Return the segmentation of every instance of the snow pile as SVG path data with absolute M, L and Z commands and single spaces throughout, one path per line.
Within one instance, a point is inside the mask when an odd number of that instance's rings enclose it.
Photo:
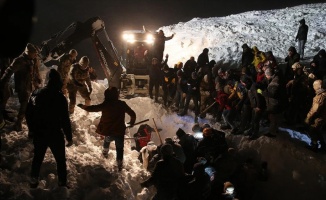
M 105 159 L 101 155 L 103 139 L 94 132 L 99 121 L 100 113 L 88 113 L 76 107 L 75 112 L 72 116 L 74 145 L 66 149 L 67 159 L 69 189 L 57 187 L 55 160 L 49 149 L 42 165 L 40 177 L 41 181 L 37 189 L 30 189 L 28 183 L 33 153 L 33 141 L 27 138 L 28 129 L 24 123 L 22 132 L 11 131 L 11 124 L 7 125 L 2 134 L 2 143 L 0 171 L 0 189 L 1 199 L 83 199 L 87 200 L 106 199 L 136 199 L 143 200 L 148 199 L 155 193 L 154 188 L 141 188 L 139 183 L 148 177 L 149 173 L 143 169 L 138 159 L 139 154 L 130 148 L 135 145 L 133 139 L 126 139 L 124 153 L 124 166 L 122 171 L 118 172 L 115 161 L 116 155 L 113 142 L 110 147 L 109 158 Z M 177 33 L 174 39 L 166 42 L 166 50 L 170 55 L 171 66 L 178 61 L 186 61 L 191 55 L 198 56 L 205 47 L 210 48 L 210 59 L 221 60 L 229 65 L 237 63 L 241 55 L 241 45 L 246 42 L 251 46 L 255 45 L 263 51 L 271 50 L 279 58 L 284 58 L 289 46 L 293 45 L 299 19 L 305 18 L 310 29 L 307 43 L 306 56 L 311 57 L 320 49 L 325 47 L 326 26 L 325 17 L 326 4 L 312 4 L 278 10 L 264 11 L 255 11 L 219 18 L 197 19 L 162 28 L 168 36 L 172 31 Z M 310 199 L 324 199 L 326 195 L 326 180 L 325 155 L 316 154 L 305 149 L 304 144 L 311 142 L 304 134 L 290 130 L 282 128 L 279 135 L 272 139 L 263 136 L 254 141 L 250 141 L 244 136 L 234 136 L 226 132 L 226 136 L 230 146 L 236 149 L 238 162 L 243 162 L 249 158 L 253 159 L 255 165 L 259 167 L 262 161 L 268 162 L 269 178 L 268 182 L 257 182 L 254 199 L 258 200 L 291 199 L 303 200 Z M 181 117 L 172 112 L 167 110 L 147 97 L 138 97 L 130 99 L 124 99 L 136 112 L 138 121 L 149 119 L 148 125 L 154 127 L 154 119 L 158 128 L 162 128 L 161 135 L 162 139 L 175 136 L 175 132 L 179 127 L 191 134 L 194 118 L 194 113 L 189 111 L 188 115 Z M 92 105 L 102 102 L 106 81 L 93 82 Z M 206 119 L 199 119 L 200 124 L 208 123 L 218 130 L 221 125 L 212 121 L 212 116 L 208 115 Z M 19 105 L 17 96 L 13 96 L 8 103 L 8 109 L 18 110 Z M 132 137 L 138 128 L 137 126 L 127 130 L 126 137 Z M 160 143 L 157 135 L 153 133 L 152 138 L 156 145 Z M 84 103 L 78 95 L 77 103 Z
M 300 19 L 304 18 L 309 28 L 308 36 L 305 51 L 305 56 L 310 58 L 317 54 L 320 49 L 325 49 L 326 25 L 325 17 L 326 9 L 326 4 L 308 4 L 284 9 L 261 11 L 252 11 L 224 17 L 214 17 L 205 19 L 195 18 L 189 21 L 167 26 L 161 28 L 168 37 L 171 33 L 176 33 L 173 39 L 166 42 L 165 52 L 171 55 L 169 59 L 169 65 L 171 66 L 180 61 L 185 62 L 192 56 L 197 57 L 205 47 L 209 49 L 209 58 L 227 66 L 236 67 L 241 59 L 242 48 L 242 44 L 246 43 L 250 46 L 257 46 L 260 51 L 272 51 L 276 58 L 283 61 L 287 55 L 287 51 L 290 46 L 296 46 L 295 38 L 297 33 Z

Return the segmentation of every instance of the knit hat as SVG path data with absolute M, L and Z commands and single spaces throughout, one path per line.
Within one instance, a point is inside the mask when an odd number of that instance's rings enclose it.
M 163 156 L 172 156 L 173 154 L 173 147 L 169 144 L 164 144 L 163 146 L 162 144 L 160 151 Z

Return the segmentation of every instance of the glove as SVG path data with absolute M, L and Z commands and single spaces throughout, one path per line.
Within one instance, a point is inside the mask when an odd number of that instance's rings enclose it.
M 73 141 L 71 140 L 72 141 L 68 141 L 68 144 L 67 142 L 66 147 L 69 147 L 73 145 Z
M 126 124 L 129 124 L 128 128 L 129 126 L 130 128 L 134 126 L 134 122 L 129 122 Z

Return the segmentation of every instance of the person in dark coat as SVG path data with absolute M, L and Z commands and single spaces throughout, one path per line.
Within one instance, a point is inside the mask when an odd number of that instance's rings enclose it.
M 169 107 L 172 103 L 172 101 L 176 92 L 176 75 L 173 68 L 169 68 L 169 67 L 166 63 L 163 67 L 163 72 L 162 70 L 163 78 L 163 82 L 162 86 L 163 92 L 163 100 L 164 106 Z
M 184 199 L 195 200 L 202 200 L 209 199 L 211 192 L 212 187 L 211 182 L 209 175 L 205 172 L 205 166 L 201 163 L 196 163 L 193 168 L 193 172 L 191 176 L 190 175 L 190 180 L 186 185 L 186 190 Z
M 181 162 L 173 156 L 173 147 L 169 144 L 163 144 L 160 150 L 162 155 L 162 159 L 157 162 L 155 166 L 154 170 L 150 178 L 145 181 L 141 183 L 141 187 L 149 187 L 154 185 L 157 191 L 152 200 L 174 200 L 178 199 L 178 193 L 180 189 L 181 182 L 185 174 L 183 166 Z
M 243 53 L 242 51 L 241 64 L 241 68 L 247 75 L 251 75 L 252 71 L 253 68 L 252 63 L 254 59 L 254 54 L 251 48 L 246 44 L 246 43 L 242 45 Z
M 296 47 L 291 46 L 288 50 L 288 54 L 286 58 L 285 57 L 286 67 L 284 71 L 284 74 L 285 82 L 289 82 L 288 81 L 293 79 L 293 75 L 292 65 L 295 63 L 300 61 L 300 54 L 298 54 L 296 49 L 294 48 Z
M 185 77 L 184 73 L 180 70 L 178 70 L 176 78 L 176 90 L 175 97 L 174 102 L 175 100 L 175 111 L 179 112 L 177 111 L 184 109 L 184 105 L 186 97 L 187 91 L 187 80 Z
M 311 71 L 317 79 L 325 80 L 326 78 L 326 53 L 325 49 L 321 49 L 318 53 L 318 54 L 314 56 L 312 62 L 310 64 Z
M 152 100 L 153 98 L 153 93 L 152 93 L 154 86 L 155 88 L 155 99 L 156 103 L 158 101 L 159 93 L 159 88 L 163 81 L 163 74 L 162 69 L 163 65 L 161 64 L 157 58 L 154 58 L 153 57 L 151 66 L 149 68 L 149 79 L 150 77 L 149 84 L 149 95 Z
M 216 159 L 222 154 L 226 152 L 227 152 L 228 146 L 228 145 L 225 139 L 225 133 L 209 127 L 210 128 L 204 128 L 203 133 L 203 138 L 198 144 L 196 150 L 196 157 L 203 157 L 211 164 L 213 164 L 215 159 Z
M 197 66 L 197 62 L 195 60 L 193 56 L 191 56 L 189 60 L 188 59 L 184 65 L 183 70 L 185 78 L 187 79 L 191 78 L 191 74 L 196 71 Z
M 102 112 L 102 115 L 96 131 L 99 134 L 105 136 L 103 147 L 103 153 L 104 157 L 108 156 L 109 147 L 111 142 L 115 140 L 116 149 L 117 153 L 116 160 L 120 171 L 122 169 L 123 159 L 124 137 L 126 128 L 125 121 L 125 112 L 130 116 L 130 120 L 129 125 L 130 123 L 131 128 L 135 122 L 136 118 L 136 113 L 123 101 L 119 100 L 119 93 L 116 87 L 112 87 L 105 90 L 104 94 L 105 98 L 103 103 L 96 105 L 87 106 L 82 104 L 78 104 L 79 107 L 89 112 Z
M 70 146 L 73 144 L 72 139 L 72 135 L 71 124 L 68 111 L 68 104 L 65 97 L 61 91 L 62 85 L 62 81 L 59 73 L 52 68 L 49 75 L 49 81 L 46 87 L 33 91 L 26 109 L 26 119 L 29 131 L 33 132 L 34 155 L 32 163 L 31 176 L 32 177 L 30 185 L 32 188 L 36 188 L 38 184 L 38 179 L 41 167 L 47 148 L 49 147 L 53 154 L 57 164 L 58 181 L 59 186 L 66 186 L 67 182 L 66 156 L 65 154 L 65 144 L 64 135 L 68 143 L 66 146 Z
M 209 63 L 209 59 L 208 54 L 209 50 L 208 48 L 204 48 L 202 52 L 198 57 L 197 62 L 197 67 L 196 71 L 198 72 L 199 69 L 204 67 L 208 65 Z
M 263 91 L 263 96 L 265 97 L 266 105 L 266 110 L 269 116 L 270 123 L 269 132 L 264 136 L 272 137 L 276 137 L 276 132 L 277 134 L 279 126 L 282 118 L 282 114 L 285 109 L 287 105 L 287 101 L 286 92 L 285 86 L 275 72 L 272 68 L 267 68 L 265 71 L 265 75 L 268 82 L 268 85 L 265 91 Z
M 249 90 L 248 91 L 248 96 L 252 110 L 251 124 L 250 127 L 249 132 L 248 130 L 247 135 L 249 135 L 249 139 L 252 140 L 256 139 L 258 136 L 260 126 L 260 122 L 262 118 L 266 107 L 266 103 L 264 98 L 262 94 L 262 88 L 259 87 L 259 84 L 253 82 Z
M 192 99 L 195 107 L 195 121 L 197 120 L 200 110 L 199 106 L 200 96 L 200 82 L 199 80 L 196 72 L 193 72 L 192 75 L 191 79 L 188 80 L 187 85 L 188 87 L 187 92 L 184 109 L 182 112 L 178 113 L 178 115 L 183 116 L 187 114 L 188 109 L 190 102 L 191 98 Z
M 305 22 L 305 19 L 302 19 L 298 22 L 300 23 L 299 27 L 296 37 L 296 39 L 294 40 L 298 41 L 298 52 L 300 55 L 302 60 L 304 57 L 304 50 L 307 39 L 308 31 L 308 27 Z
M 163 31 L 164 30 L 158 30 L 160 31 L 156 34 L 154 34 L 155 39 L 154 42 L 153 47 L 154 51 L 154 55 L 153 57 L 157 58 L 161 63 L 163 60 L 164 51 L 165 47 L 165 41 L 171 40 L 174 36 L 174 34 L 168 37 L 166 37 Z
M 186 173 L 191 174 L 194 163 L 195 165 L 196 159 L 195 150 L 197 147 L 197 142 L 193 135 L 188 134 L 184 132 L 185 131 L 180 128 L 179 128 L 176 133 L 177 136 L 179 140 L 179 143 L 182 147 L 186 157 L 186 159 L 184 163 L 184 168 Z

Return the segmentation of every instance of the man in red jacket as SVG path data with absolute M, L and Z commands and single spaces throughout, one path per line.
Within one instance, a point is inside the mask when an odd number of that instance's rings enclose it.
M 117 154 L 116 158 L 119 170 L 123 169 L 122 168 L 123 155 L 124 143 L 124 136 L 126 128 L 125 121 L 125 112 L 130 116 L 130 121 L 129 123 L 131 127 L 135 123 L 136 117 L 136 113 L 123 101 L 119 100 L 119 93 L 116 87 L 112 87 L 105 90 L 104 94 L 105 98 L 103 103 L 96 105 L 87 106 L 82 104 L 78 104 L 79 107 L 89 112 L 97 112 L 101 111 L 102 115 L 98 126 L 96 132 L 101 135 L 105 136 L 104 143 L 103 155 L 106 157 L 108 156 L 109 147 L 111 142 L 115 141 L 116 148 Z

